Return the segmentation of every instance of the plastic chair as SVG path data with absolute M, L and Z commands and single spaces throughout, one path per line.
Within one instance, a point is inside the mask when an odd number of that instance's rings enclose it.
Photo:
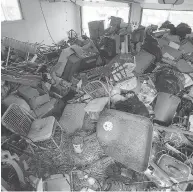
M 42 179 L 38 179 L 37 183 L 35 184 L 36 186 L 36 191 L 43 191 L 41 192 L 46 191 L 71 191 L 71 186 L 69 182 L 70 179 L 68 175 L 63 176 L 62 174 L 55 174 L 57 175 L 52 175 L 44 181 Z M 29 176 L 32 178 L 33 178 L 33 176 Z
M 13 104 L 9 106 L 9 107 L 6 111 L 2 117 L 2 124 L 13 133 L 18 134 L 26 139 L 27 142 L 33 145 L 39 146 L 41 148 L 45 149 L 49 148 L 50 149 L 54 149 L 56 148 L 60 150 L 60 146 L 62 142 L 62 136 L 63 130 L 59 123 L 57 121 L 53 116 L 51 116 L 41 119 L 35 119 L 24 109 L 18 105 L 17 104 Z

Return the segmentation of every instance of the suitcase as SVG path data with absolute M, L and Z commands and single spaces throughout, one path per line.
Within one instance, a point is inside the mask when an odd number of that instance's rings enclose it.
M 151 122 L 148 118 L 141 116 L 115 110 L 109 109 L 104 111 L 99 118 L 97 125 L 97 136 L 100 143 L 105 153 L 109 156 L 113 158 L 118 162 L 122 163 L 124 165 L 128 168 L 132 169 L 138 172 L 144 172 L 148 166 L 149 159 L 151 148 L 152 143 L 153 127 Z

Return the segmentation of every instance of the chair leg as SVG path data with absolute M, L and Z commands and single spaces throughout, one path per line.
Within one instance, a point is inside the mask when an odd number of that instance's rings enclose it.
M 32 148 L 31 144 L 29 144 L 29 148 L 33 155 L 34 154 L 35 154 L 33 147 Z
M 61 130 L 61 136 L 60 140 L 61 138 L 60 143 L 60 147 L 62 143 L 63 134 L 63 130 L 64 131 L 60 124 L 59 125 L 58 121 L 56 121 L 58 127 L 59 126 Z
M 63 156 L 62 150 L 60 149 L 60 145 L 59 147 L 55 141 L 54 140 L 52 136 L 52 140 L 57 147 L 57 148 L 60 153 L 57 157 L 54 158 L 57 158 Z
M 62 131 L 63 129 L 61 125 L 60 125 L 58 121 L 56 121 L 57 127 L 58 125 L 61 129 Z
M 8 63 L 10 55 L 11 48 L 9 46 L 8 51 L 8 53 L 6 61 L 6 65 L 7 67 Z
M 57 144 L 53 138 L 54 137 L 51 138 L 54 143 L 59 150 L 60 150 L 60 148 Z

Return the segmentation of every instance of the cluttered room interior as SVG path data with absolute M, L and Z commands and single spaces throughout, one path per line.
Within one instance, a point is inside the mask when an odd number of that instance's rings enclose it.
M 193 191 L 193 0 L 1 0 L 1 191 L 79 191 L 84 192 L 109 191 Z

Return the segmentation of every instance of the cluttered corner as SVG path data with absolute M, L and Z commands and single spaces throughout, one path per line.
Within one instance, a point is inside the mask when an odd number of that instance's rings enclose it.
M 124 23 L 122 19 L 112 15 L 109 28 L 105 30 L 103 21 L 93 21 L 89 23 L 90 39 L 86 36 L 79 37 L 74 30 L 69 31 L 68 40 L 49 46 L 42 44 L 31 44 L 6 37 L 2 39 L 1 85 L 2 127 L 1 144 L 2 188 L 8 191 L 193 191 L 193 38 L 190 27 L 184 23 L 175 26 L 166 20 L 160 28 L 154 25 L 146 27 L 132 23 Z

